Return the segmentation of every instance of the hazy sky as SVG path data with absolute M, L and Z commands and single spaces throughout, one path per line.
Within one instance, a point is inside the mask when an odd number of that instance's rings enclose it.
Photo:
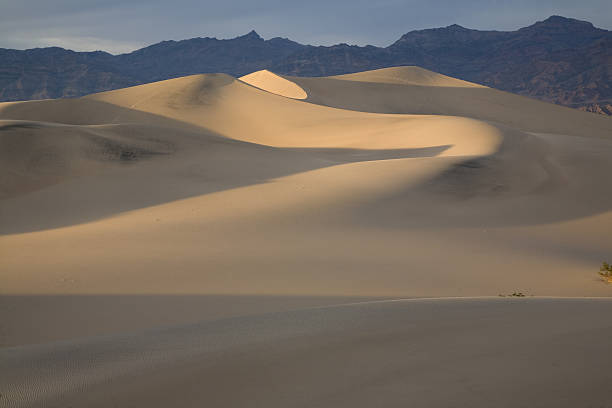
M 296 2 L 283 0 L 0 0 L 0 47 L 21 49 L 53 45 L 76 50 L 103 50 L 113 53 L 126 52 L 164 40 L 203 37 L 231 38 L 254 29 L 266 39 L 278 36 L 287 37 L 299 42 L 317 45 L 328 45 L 343 42 L 351 44 L 387 46 L 409 30 L 445 26 L 455 23 L 471 28 L 484 29 L 513 30 L 528 25 L 552 15 L 561 15 L 590 21 L 600 28 L 612 29 L 612 0 L 416 0 L 303 0 Z

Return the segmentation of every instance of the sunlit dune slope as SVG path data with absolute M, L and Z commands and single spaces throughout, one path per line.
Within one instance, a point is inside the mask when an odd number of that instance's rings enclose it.
M 306 99 L 307 95 L 304 90 L 293 82 L 283 78 L 267 70 L 262 70 L 240 77 L 239 80 L 246 83 L 269 92 L 282 96 L 295 99 Z

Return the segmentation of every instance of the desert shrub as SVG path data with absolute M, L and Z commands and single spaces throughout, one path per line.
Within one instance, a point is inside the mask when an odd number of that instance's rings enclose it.
M 500 294 L 497 296 L 504 297 L 527 297 L 525 296 L 527 295 L 522 292 L 514 292 L 511 294 L 506 295 L 504 294 Z
M 599 273 L 602 278 L 606 281 L 610 283 L 612 283 L 612 265 L 606 262 L 603 262 Z

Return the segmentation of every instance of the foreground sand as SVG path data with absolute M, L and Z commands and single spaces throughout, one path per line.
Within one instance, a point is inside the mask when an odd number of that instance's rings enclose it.
M 434 299 L 357 304 L 220 320 L 213 322 L 147 332 L 80 340 L 48 345 L 0 349 L 0 359 L 10 376 L 0 378 L 4 398 L 10 406 L 165 407 L 171 406 L 260 407 L 396 407 L 415 406 L 438 407 L 458 406 L 475 407 L 573 407 L 606 406 L 610 403 L 609 340 L 612 333 L 608 314 L 601 311 L 612 308 L 612 300 L 578 299 Z
M 196 75 L 68 100 L 0 104 L 0 345 L 5 347 L 1 359 L 11 364 L 18 355 L 43 371 L 54 369 L 56 352 L 87 358 L 111 334 L 111 348 L 126 347 L 125 331 L 144 340 L 143 330 L 382 298 L 495 296 L 519 291 L 536 296 L 611 297 L 612 289 L 597 278 L 599 263 L 612 257 L 612 190 L 609 189 L 612 119 L 519 97 L 409 66 L 329 78 L 285 78 L 263 71 L 238 80 L 225 75 Z M 481 316 L 490 308 L 516 304 L 489 300 L 468 311 L 475 320 L 507 327 L 523 324 L 530 332 L 517 349 L 490 364 L 507 364 L 517 355 L 531 355 L 530 341 L 569 342 L 546 324 L 551 315 L 538 314 L 542 309 L 563 317 L 575 305 L 573 313 L 593 325 L 578 344 L 589 344 L 599 335 L 608 335 L 594 310 L 608 305 L 592 299 L 580 302 L 529 300 L 506 319 Z M 180 395 L 187 372 L 165 377 L 147 371 L 142 384 L 86 389 L 92 399 L 85 404 L 63 379 L 30 380 L 56 384 L 31 393 L 33 405 L 56 396 L 56 385 L 71 404 L 93 406 L 106 400 L 92 396 L 135 392 L 146 407 L 148 397 L 137 389 L 167 380 L 178 387 L 167 395 Z M 445 301 L 425 302 L 416 316 L 403 310 L 397 318 L 412 320 L 445 307 Z M 458 333 L 471 333 L 471 316 L 453 324 L 440 315 L 424 335 L 446 320 Z M 92 372 L 105 373 L 124 354 L 108 354 Z M 372 359 L 381 345 L 395 336 L 373 339 L 363 352 Z M 389 373 L 368 380 L 397 391 Z M 335 341 L 335 333 L 311 332 L 313 342 Z M 283 405 L 278 394 L 261 394 L 266 406 Z M 351 344 L 363 335 L 349 330 L 337 344 Z M 545 362 L 535 363 L 534 376 L 552 374 Z M 436 350 L 429 350 L 432 367 L 446 367 Z M 246 360 L 231 360 L 222 372 L 241 368 Z M 396 328 L 394 323 L 378 329 L 416 331 L 421 325 Z M 235 388 L 226 406 L 242 406 Z M 431 393 L 450 398 L 462 386 L 459 380 L 446 394 Z M 338 384 L 338 401 L 352 401 Z M 300 399 L 288 382 L 287 399 Z M 213 390 L 228 389 L 221 375 Z M 0 379 L 21 388 L 18 377 Z M 206 366 L 208 360 L 196 360 L 193 370 Z M 583 379 L 593 379 L 601 373 L 593 369 Z M 203 403 L 202 395 L 182 405 Z M 29 406 L 24 393 L 16 406 Z M 401 349 L 381 356 L 381 364 Z M 316 369 L 331 373 L 322 360 Z M 455 356 L 469 366 L 462 350 Z M 180 364 L 171 355 L 164 364 Z

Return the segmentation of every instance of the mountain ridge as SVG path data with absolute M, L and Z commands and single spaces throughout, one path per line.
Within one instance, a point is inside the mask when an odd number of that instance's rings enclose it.
M 592 23 L 559 16 L 553 16 L 514 31 L 476 30 L 455 24 L 444 27 L 409 31 L 387 47 L 347 45 L 317 46 L 300 44 L 287 38 L 276 37 L 265 40 L 254 30 L 232 39 L 220 39 L 209 37 L 163 41 L 125 54 L 113 55 L 103 51 L 77 52 L 56 47 L 21 50 L 0 49 L 0 101 L 72 97 L 193 74 L 223 72 L 237 77 L 264 69 L 280 74 L 299 76 L 330 76 L 401 65 L 415 65 L 453 77 L 550 102 L 604 114 L 612 111 L 612 31 L 594 27 Z

